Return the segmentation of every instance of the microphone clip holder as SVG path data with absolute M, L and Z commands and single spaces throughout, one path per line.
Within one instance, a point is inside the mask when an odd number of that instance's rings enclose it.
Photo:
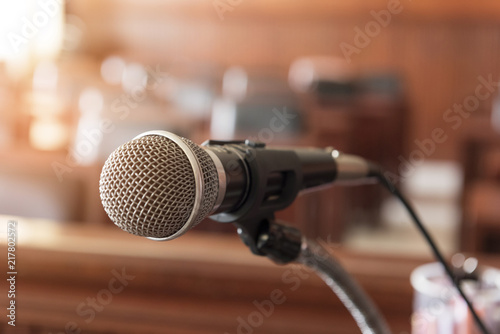
M 238 233 L 243 242 L 257 255 L 265 255 L 277 264 L 286 264 L 292 262 L 303 264 L 313 270 L 332 290 L 339 298 L 351 314 L 363 334 L 390 334 L 390 330 L 376 306 L 357 283 L 331 254 L 319 244 L 302 237 L 299 229 L 276 223 L 273 216 L 256 220 L 246 220 L 234 223 L 238 228 Z
M 300 255 L 302 243 L 302 236 L 300 231 L 293 227 L 276 223 L 274 217 L 260 219 L 257 224 L 253 219 L 250 223 L 244 221 L 235 223 L 239 235 L 242 240 L 250 249 L 256 255 L 266 256 L 278 264 L 286 264 L 296 260 Z
M 248 183 L 243 203 L 234 211 L 220 213 L 210 216 L 211 219 L 222 223 L 232 223 L 238 228 L 238 232 L 241 238 L 255 255 L 267 255 L 279 263 L 287 263 L 296 259 L 300 252 L 301 238 L 300 232 L 294 228 L 276 224 L 274 217 L 274 212 L 285 208 L 293 202 L 301 188 L 302 173 L 299 159 L 293 151 L 273 151 L 265 149 L 265 144 L 248 140 L 243 141 L 210 141 L 203 144 L 207 146 L 224 146 L 226 150 L 231 150 L 245 162 L 245 177 Z M 271 180 L 279 179 L 279 192 L 270 192 Z

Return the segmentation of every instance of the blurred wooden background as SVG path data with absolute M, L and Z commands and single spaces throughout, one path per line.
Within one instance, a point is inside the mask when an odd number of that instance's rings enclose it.
M 341 49 L 342 42 L 355 46 L 356 32 L 375 20 L 372 12 L 384 11 L 395 2 L 382 0 L 328 1 L 244 0 L 240 1 L 160 0 L 70 0 L 64 5 L 67 22 L 73 24 L 72 47 L 64 50 L 54 62 L 59 72 L 57 92 L 44 92 L 51 100 L 37 105 L 34 92 L 34 63 L 28 76 L 12 81 L 0 66 L 0 135 L 0 213 L 60 220 L 63 229 L 22 245 L 21 256 L 20 297 L 25 307 L 19 322 L 27 334 L 59 329 L 69 320 L 83 321 L 74 314 L 78 303 L 107 285 L 110 271 L 119 263 L 136 272 L 138 279 L 89 329 L 96 333 L 139 332 L 147 324 L 149 333 L 163 332 L 167 323 L 178 333 L 218 333 L 233 328 L 235 317 L 253 311 L 251 301 L 268 297 L 269 289 L 279 286 L 283 269 L 272 267 L 234 251 L 241 244 L 229 236 L 196 236 L 184 247 L 172 246 L 173 256 L 164 256 L 162 245 L 136 240 L 118 230 L 101 230 L 101 225 L 111 226 L 102 208 L 98 191 L 99 174 L 105 157 L 99 156 L 88 164 L 73 166 L 60 180 L 52 167 L 55 162 L 65 163 L 78 141 L 75 136 L 82 113 L 78 102 L 89 87 L 102 94 L 103 114 L 109 116 L 112 103 L 124 93 L 122 87 L 106 85 L 100 73 L 102 61 L 114 54 L 131 63 L 158 68 L 177 80 L 201 83 L 216 97 L 220 96 L 224 71 L 235 65 L 264 80 L 287 82 L 291 63 L 299 57 L 318 56 L 339 57 L 354 74 L 391 73 L 401 79 L 403 95 L 389 104 L 355 105 L 339 110 L 316 99 L 301 99 L 307 130 L 286 143 L 319 146 L 331 145 L 381 161 L 396 173 L 400 166 L 400 156 L 406 159 L 419 148 L 414 141 L 429 139 L 436 128 L 442 128 L 447 139 L 435 145 L 435 150 L 425 160 L 450 160 L 464 167 L 462 249 L 486 252 L 484 238 L 499 236 L 500 213 L 492 200 L 500 197 L 500 138 L 491 123 L 492 104 L 497 96 L 497 87 L 455 130 L 443 118 L 448 109 L 474 95 L 482 77 L 497 82 L 500 77 L 500 2 L 401 0 L 401 11 L 390 16 L 390 23 L 347 61 Z M 407 278 L 412 269 L 430 258 L 408 259 L 402 255 L 391 257 L 339 253 L 342 260 L 375 298 L 397 331 L 409 331 L 412 291 Z M 333 241 L 341 240 L 345 222 L 356 218 L 356 207 L 368 211 L 372 219 L 378 212 L 383 195 L 369 186 L 360 192 L 340 188 L 305 195 L 280 216 L 298 225 L 306 234 Z M 340 333 L 358 332 L 342 307 L 317 280 L 311 279 L 263 329 L 262 333 L 301 331 L 327 333 L 338 320 Z M 124 122 L 115 116 L 116 131 L 109 135 L 106 150 L 153 126 L 179 132 L 199 143 L 210 137 L 210 105 L 206 114 L 194 116 L 152 93 Z M 63 111 L 53 117 L 63 124 L 69 134 L 61 146 L 47 151 L 34 146 L 30 130 L 41 113 L 50 114 L 54 104 Z M 186 258 L 179 253 L 199 241 L 214 252 L 207 255 L 201 246 Z M 214 5 L 230 6 L 221 19 Z M 314 323 L 301 323 L 303 311 L 307 313 Z M 368 116 L 350 113 L 355 109 L 362 112 L 369 105 Z M 206 229 L 219 230 L 222 226 L 212 223 Z M 189 310 L 188 316 L 179 310 L 179 304 Z M 248 279 L 248 260 L 254 273 Z M 213 306 L 208 313 L 201 301 Z M 198 256 L 214 257 L 199 261 Z M 498 245 L 498 238 L 487 244 Z
M 2 75 L 2 104 L 4 127 L 11 130 L 12 140 L 1 147 L 0 154 L 4 157 L 3 174 L 18 177 L 24 185 L 2 195 L 6 200 L 1 212 L 40 217 L 38 206 L 18 206 L 24 200 L 35 204 L 39 197 L 34 189 L 53 189 L 56 204 L 46 203 L 52 210 L 46 217 L 92 223 L 108 221 L 100 205 L 97 189 L 99 172 L 105 157 L 101 156 L 89 164 L 72 168 L 62 181 L 54 170 L 53 162 L 65 162 L 79 140 L 75 134 L 80 117 L 79 100 L 88 88 L 97 89 L 103 97 L 104 115 L 109 115 L 115 101 L 124 91 L 119 87 L 106 85 L 100 74 L 101 63 L 111 55 L 118 55 L 127 61 L 156 69 L 177 79 L 200 84 L 216 97 L 220 95 L 223 74 L 229 67 L 239 66 L 258 78 L 256 85 L 276 80 L 287 85 L 289 67 L 296 58 L 319 55 L 339 58 L 356 75 L 391 73 L 401 79 L 403 96 L 390 108 L 369 110 L 373 105 L 372 101 L 356 108 L 377 114 L 385 113 L 381 119 L 350 117 L 355 113 L 334 113 L 335 109 L 310 100 L 302 104 L 307 131 L 287 143 L 320 146 L 330 145 L 377 160 L 397 174 L 404 168 L 402 161 L 421 149 L 415 142 L 429 140 L 435 129 L 442 128 L 444 141 L 436 144 L 425 160 L 471 161 L 463 146 L 469 133 L 491 131 L 492 100 L 497 96 L 496 87 L 468 116 L 460 116 L 460 125 L 455 128 L 443 118 L 448 109 L 474 95 L 482 77 L 495 83 L 500 75 L 498 60 L 500 44 L 500 6 L 492 1 L 479 5 L 467 2 L 399 1 L 313 1 L 289 3 L 285 1 L 183 1 L 142 1 L 68 1 L 65 6 L 66 19 L 73 27 L 66 32 L 73 47 L 62 51 L 56 62 L 59 72 L 58 92 L 51 98 L 63 105 L 60 118 L 70 135 L 60 148 L 46 152 L 30 145 L 31 128 L 36 118 L 53 107 L 37 105 L 32 96 L 32 75 L 13 83 Z M 335 190 L 319 195 L 309 195 L 282 216 L 310 230 L 312 235 L 329 234 L 339 241 L 345 223 L 359 218 L 353 207 L 369 212 L 364 220 L 375 221 L 382 196 L 380 192 L 365 188 L 358 193 L 354 190 Z M 158 97 L 161 92 L 154 92 L 122 122 L 115 114 L 116 130 L 108 136 L 107 150 L 117 146 L 140 132 L 156 127 L 163 127 L 186 136 L 199 143 L 210 137 L 210 105 L 201 117 L 186 112 Z M 373 13 L 388 13 L 388 8 L 397 8 L 387 24 L 371 35 L 368 45 L 360 47 L 356 42 L 360 30 L 366 31 L 367 25 L 377 22 Z M 350 62 L 343 56 L 342 43 L 359 47 L 359 53 L 350 54 Z M 217 11 L 221 3 L 227 6 L 222 18 Z M 310 221 L 326 221 L 316 227 L 310 227 Z M 262 91 L 274 89 L 271 82 Z M 34 181 L 26 181 L 35 174 Z
M 144 2 L 103 0 L 68 3 L 68 9 L 89 23 L 84 50 L 98 57 L 111 52 L 124 51 L 147 63 L 160 64 L 178 61 L 207 66 L 216 69 L 223 69 L 228 66 L 239 65 L 249 68 L 262 68 L 285 76 L 293 59 L 307 55 L 324 55 L 344 57 L 339 44 L 344 42 L 354 45 L 355 27 L 364 30 L 367 23 L 374 20 L 371 11 L 386 10 L 390 1 L 302 1 L 290 3 L 285 1 L 243 1 L 232 10 L 224 13 L 224 21 L 220 19 L 211 1 L 148 1 Z M 472 94 L 479 83 L 477 77 L 491 75 L 495 82 L 500 74 L 498 58 L 500 51 L 500 6 L 492 1 L 479 4 L 465 1 L 398 1 L 402 9 L 400 13 L 392 15 L 390 23 L 384 27 L 359 54 L 352 54 L 351 66 L 360 71 L 394 70 L 404 78 L 411 106 L 408 129 L 403 138 L 409 149 L 415 149 L 414 140 L 428 138 L 437 126 L 447 130 L 448 140 L 438 146 L 432 159 L 458 159 L 460 155 L 459 139 L 461 130 L 451 130 L 443 120 L 443 113 L 455 103 L 462 103 L 465 97 Z M 491 98 L 482 103 L 474 114 L 488 114 L 491 107 Z

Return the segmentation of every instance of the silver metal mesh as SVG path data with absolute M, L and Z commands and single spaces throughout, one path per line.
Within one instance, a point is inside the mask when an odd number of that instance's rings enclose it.
M 194 224 L 198 224 L 201 220 L 209 215 L 213 208 L 219 191 L 219 182 L 217 170 L 215 164 L 206 151 L 188 139 L 181 137 L 181 138 L 191 149 L 197 158 L 198 162 L 199 162 L 205 187 L 204 188 L 204 193 L 201 199 L 202 200 L 199 215 L 199 219 Z
M 187 224 L 194 226 L 209 214 L 213 207 L 218 193 L 218 179 L 216 167 L 208 154 L 201 148 L 189 140 L 180 137 L 190 148 L 194 154 L 202 170 L 192 166 L 185 151 L 174 141 L 164 136 L 158 135 L 148 135 L 133 140 L 121 146 L 113 152 L 105 163 L 100 177 L 100 195 L 103 206 L 108 215 L 115 224 L 127 232 L 144 237 L 163 238 L 171 236 L 179 231 Z M 195 173 L 202 173 L 203 194 L 196 194 Z M 202 200 L 198 212 L 193 212 L 196 195 Z

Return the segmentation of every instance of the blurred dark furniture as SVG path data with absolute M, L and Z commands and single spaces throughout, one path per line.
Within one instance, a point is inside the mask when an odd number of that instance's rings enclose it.
M 470 118 L 464 130 L 462 139 L 464 175 L 463 208 L 464 209 L 462 227 L 462 248 L 467 251 L 500 253 L 500 134 L 492 128 L 490 118 Z
M 306 127 L 305 135 L 298 140 L 299 144 L 321 147 L 331 146 L 341 151 L 351 154 L 356 154 L 378 163 L 393 173 L 397 173 L 399 161 L 398 156 L 405 155 L 404 133 L 408 116 L 408 103 L 399 79 L 387 80 L 395 84 L 391 87 L 379 85 L 373 77 L 365 80 L 365 85 L 372 84 L 370 90 L 365 86 L 360 87 L 359 94 L 354 94 L 347 90 L 341 90 L 340 94 L 311 94 L 303 98 L 302 102 Z M 284 218 L 294 218 L 306 233 L 314 237 L 323 237 L 328 236 L 330 241 L 341 241 L 345 228 L 350 224 L 364 223 L 374 226 L 379 222 L 380 205 L 385 194 L 382 188 L 375 184 L 352 187 L 344 187 L 340 185 L 299 198 L 296 205 L 288 210 L 289 215 L 284 214 Z

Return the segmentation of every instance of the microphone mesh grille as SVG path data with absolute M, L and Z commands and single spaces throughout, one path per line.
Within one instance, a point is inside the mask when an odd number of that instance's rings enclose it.
M 199 215 L 201 218 L 195 222 L 195 226 L 203 219 L 208 216 L 213 209 L 216 201 L 219 189 L 219 181 L 217 169 L 212 159 L 205 150 L 188 139 L 181 137 L 181 138 L 191 149 L 197 158 L 200 165 L 204 183 L 204 193 L 201 198 L 202 202 L 200 209 Z
M 169 138 L 159 135 L 148 135 L 133 140 L 121 146 L 110 155 L 103 168 L 100 180 L 100 195 L 103 206 L 108 215 L 115 224 L 127 232 L 144 237 L 165 238 L 171 236 L 179 231 L 187 224 L 194 209 L 196 192 L 195 179 L 195 173 L 186 153 L 179 145 Z M 204 192 L 200 194 L 201 204 L 190 223 L 193 227 L 209 214 L 213 208 L 218 194 L 218 179 L 216 167 L 208 154 L 201 148 L 186 138 L 181 138 L 192 150 L 201 168 L 198 172 L 203 175 Z

